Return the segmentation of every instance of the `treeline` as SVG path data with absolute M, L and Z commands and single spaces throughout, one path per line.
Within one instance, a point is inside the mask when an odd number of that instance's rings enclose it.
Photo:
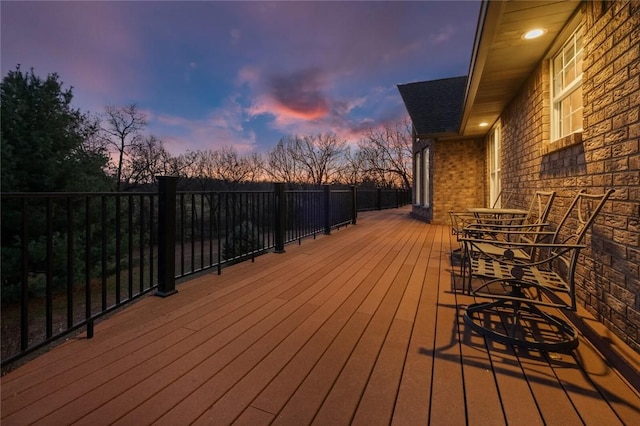
M 64 89 L 57 74 L 50 74 L 43 80 L 32 71 L 25 72 L 18 67 L 3 78 L 1 86 L 2 192 L 126 191 L 154 183 L 157 175 L 174 175 L 193 180 L 193 184 L 217 181 L 230 188 L 243 183 L 268 182 L 283 182 L 293 184 L 338 184 L 375 186 L 386 188 L 410 187 L 412 182 L 410 125 L 407 120 L 366 129 L 355 147 L 331 133 L 322 133 L 314 135 L 289 135 L 282 138 L 266 153 L 241 153 L 231 146 L 213 150 L 197 150 L 174 155 L 168 151 L 162 138 L 147 133 L 147 116 L 134 104 L 119 107 L 107 105 L 101 114 L 83 113 L 72 107 L 72 88 Z

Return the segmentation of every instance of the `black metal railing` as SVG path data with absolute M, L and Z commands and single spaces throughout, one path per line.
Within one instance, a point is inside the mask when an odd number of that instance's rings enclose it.
M 286 190 L 285 185 L 277 183 L 272 191 L 196 192 L 176 192 L 176 178 L 161 177 L 158 192 L 136 193 L 19 193 L 2 194 L 2 367 L 82 327 L 87 327 L 87 336 L 91 337 L 96 319 L 153 290 L 161 297 L 175 293 L 175 279 L 214 268 L 220 273 L 224 265 L 254 258 L 267 251 L 283 252 L 285 244 L 322 234 L 328 234 L 335 228 L 356 223 L 358 211 L 397 207 L 410 203 L 410 191 L 338 189 L 327 186 L 312 190 Z

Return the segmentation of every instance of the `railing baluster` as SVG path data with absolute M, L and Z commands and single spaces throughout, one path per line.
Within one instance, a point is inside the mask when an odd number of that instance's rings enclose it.
M 221 242 L 222 236 L 221 238 L 222 216 L 222 196 L 220 193 L 216 193 L 218 200 L 218 209 L 217 213 L 218 217 L 217 224 L 217 230 L 216 234 L 217 238 L 218 253 L 217 272 L 219 276 L 221 273 L 222 260 L 221 251 L 222 244 Z
M 181 246 L 180 264 L 181 266 L 181 275 L 185 275 L 184 268 L 185 264 L 184 251 L 184 234 L 185 226 L 184 228 L 185 217 L 184 194 L 180 194 L 180 224 Z
M 133 296 L 133 254 L 134 249 L 133 224 L 133 218 L 134 200 L 132 195 L 128 195 L 128 261 L 128 299 L 131 300 Z
M 213 194 L 209 194 L 207 198 L 209 206 L 209 236 L 208 240 L 209 250 L 209 266 L 213 266 L 213 238 L 214 216 L 215 212 L 213 202 Z
M 191 249 L 190 255 L 191 267 L 190 272 L 194 272 L 195 268 L 195 222 L 196 218 L 195 201 L 195 194 L 191 194 L 191 235 L 190 233 Z
M 154 238 L 156 234 L 154 231 L 154 207 L 155 203 L 154 199 L 154 195 L 150 195 L 149 198 L 149 256 L 149 290 L 155 285 L 154 280 L 154 269 L 155 265 L 154 258 L 154 245 L 156 242 Z
M 107 242 L 106 240 L 107 236 L 106 228 L 107 226 L 107 219 L 106 221 L 107 211 L 106 198 L 103 194 L 101 197 L 101 268 L 101 304 L 103 312 L 107 309 Z
M 47 236 L 46 249 L 46 300 L 46 335 L 47 339 L 51 338 L 53 333 L 53 264 L 54 260 L 53 255 L 53 226 L 52 222 L 53 210 L 52 201 L 51 197 L 46 197 L 46 232 Z
M 67 280 L 67 328 L 72 328 L 74 321 L 74 244 L 73 201 L 71 196 L 67 196 L 67 201 Z
M 140 258 L 139 263 L 139 292 L 142 293 L 144 292 L 144 267 L 145 263 L 144 250 L 144 236 L 145 232 L 144 225 L 144 216 L 145 218 L 144 209 L 144 195 L 140 195 L 139 200 L 140 200 L 140 204 L 139 208 L 140 212 L 140 217 L 139 250 L 139 254 Z
M 115 199 L 116 203 L 115 208 L 115 233 L 116 237 L 115 256 L 115 302 L 118 306 L 121 302 L 121 232 L 121 198 L 120 194 L 117 194 Z
M 21 233 L 21 257 L 22 261 L 21 282 L 21 338 L 21 350 L 25 351 L 28 347 L 29 334 L 28 330 L 29 318 L 28 312 L 29 302 L 29 284 L 28 279 L 29 267 L 28 234 L 29 236 L 27 199 L 25 197 L 22 201 L 22 212 L 21 216 L 22 220 Z
M 200 270 L 204 269 L 205 265 L 204 264 L 204 245 L 205 237 L 204 239 L 205 231 L 204 233 L 205 214 L 204 199 L 204 195 L 200 193 L 200 237 L 199 235 L 200 243 Z
M 86 195 L 85 200 L 85 276 L 85 320 L 87 324 L 87 338 L 93 338 L 93 324 L 91 320 L 92 315 L 91 272 L 91 215 L 90 211 L 91 205 L 90 197 Z

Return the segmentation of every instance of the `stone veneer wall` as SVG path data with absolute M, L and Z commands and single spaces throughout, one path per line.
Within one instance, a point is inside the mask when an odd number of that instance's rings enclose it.
M 433 146 L 433 155 L 432 159 L 433 171 L 432 191 L 433 209 L 433 224 L 449 224 L 449 210 L 460 211 L 468 207 L 479 206 L 485 206 L 485 190 L 484 181 L 485 177 L 484 144 L 482 140 L 466 140 L 462 141 L 437 141 Z
M 586 2 L 582 5 L 584 33 L 583 95 L 584 99 L 584 130 L 581 137 L 565 139 L 559 143 L 549 141 L 549 61 L 543 61 L 501 116 L 503 149 L 503 189 L 518 189 L 514 204 L 524 207 L 536 189 L 554 190 L 558 193 L 549 221 L 557 223 L 561 212 L 578 190 L 584 188 L 595 193 L 611 187 L 616 189 L 585 241 L 587 249 L 583 250 L 576 276 L 580 303 L 619 337 L 640 353 L 640 117 L 640 2 L 619 1 L 615 2 Z

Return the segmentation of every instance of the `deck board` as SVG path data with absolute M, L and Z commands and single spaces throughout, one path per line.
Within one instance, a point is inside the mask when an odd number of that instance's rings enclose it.
M 450 264 L 449 252 L 455 244 L 447 227 L 431 225 L 411 219 L 406 208 L 361 214 L 358 224 L 286 247 L 285 254 L 270 253 L 224 269 L 222 274 L 206 273 L 180 284 L 178 293 L 168 298 L 146 297 L 95 325 L 95 338 L 74 337 L 2 377 L 2 424 L 82 424 L 236 424 L 240 425 L 371 424 L 634 424 L 640 423 L 640 395 L 582 335 L 579 347 L 570 354 L 545 354 L 529 352 L 487 340 L 465 327 L 462 317 L 464 307 L 475 300 L 462 292 L 458 268 Z M 630 365 L 640 365 L 640 356 L 613 340 L 616 351 L 630 358 Z

